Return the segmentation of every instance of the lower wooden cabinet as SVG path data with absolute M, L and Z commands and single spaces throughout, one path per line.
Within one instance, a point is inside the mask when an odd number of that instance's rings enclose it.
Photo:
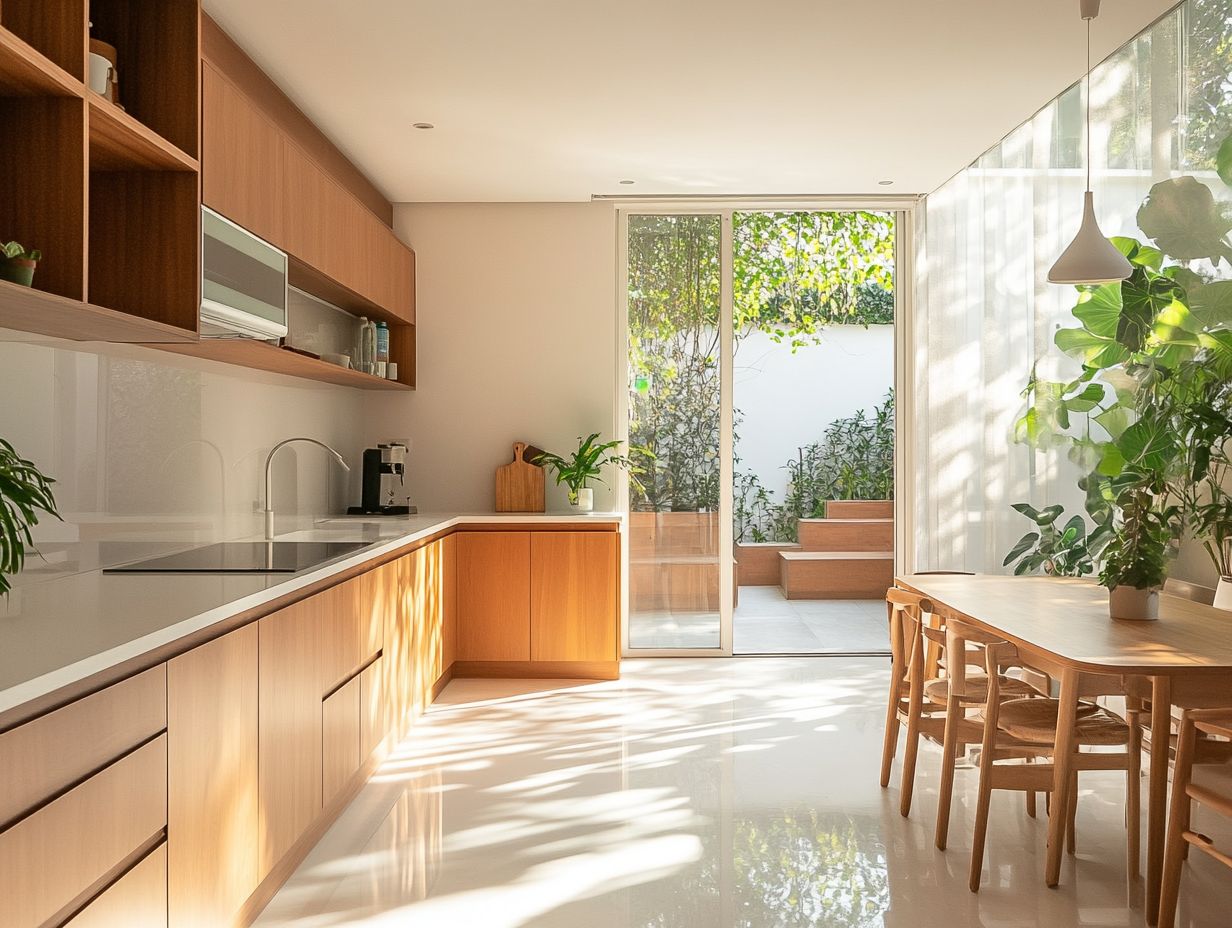
M 619 598 L 619 536 L 614 533 L 586 532 L 543 532 L 531 534 L 530 598 L 531 660 L 549 662 L 600 662 L 617 660 L 617 613 Z
M 357 675 L 344 684 L 322 702 L 322 805 L 327 806 L 343 789 L 359 768 L 361 761 L 361 690 L 360 679 Z
M 470 662 L 530 661 L 530 532 L 462 532 L 457 534 L 457 579 L 458 627 L 457 660 Z
M 258 885 L 258 627 L 251 624 L 172 659 L 167 666 L 168 747 L 168 922 L 174 928 L 211 928 L 233 924 L 244 902 Z
M 168 924 L 167 895 L 167 846 L 164 842 L 154 849 L 75 916 L 65 923 L 64 928 L 165 928 Z

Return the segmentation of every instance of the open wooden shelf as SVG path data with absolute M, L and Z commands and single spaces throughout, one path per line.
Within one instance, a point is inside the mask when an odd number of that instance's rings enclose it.
M 57 96 L 82 98 L 85 86 L 8 29 L 0 27 L 0 95 L 23 96 Z
M 154 321 L 0 280 L 0 327 L 70 340 L 133 343 L 196 343 L 197 333 Z
M 91 90 L 88 94 L 90 163 L 91 171 L 130 171 L 137 170 L 194 172 L 198 170 L 197 161 L 147 127 L 126 112 Z
M 394 391 L 415 389 L 408 384 L 384 379 L 280 348 L 268 343 L 253 339 L 205 338 L 193 344 L 163 344 L 155 346 L 165 350 L 260 370 L 328 383 L 362 389 Z

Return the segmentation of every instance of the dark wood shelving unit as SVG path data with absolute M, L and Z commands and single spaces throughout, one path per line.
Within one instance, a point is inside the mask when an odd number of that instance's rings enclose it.
M 186 345 L 164 344 L 155 346 L 172 352 L 310 380 L 368 390 L 400 391 L 414 389 L 413 385 L 384 379 L 280 348 L 268 343 L 252 339 L 205 338 L 195 343 Z
M 0 237 L 43 252 L 32 288 L 0 286 L 0 327 L 62 338 L 145 343 L 190 342 L 197 340 L 199 292 L 199 0 L 4 0 L 0 7 L 0 121 L 9 128 L 2 141 L 6 170 L 0 174 Z M 117 46 L 122 108 L 86 88 L 89 19 L 94 21 L 94 34 Z

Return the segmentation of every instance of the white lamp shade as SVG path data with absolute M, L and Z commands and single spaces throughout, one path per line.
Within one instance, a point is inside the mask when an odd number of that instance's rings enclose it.
M 1056 261 L 1048 273 L 1047 281 L 1057 284 L 1104 284 L 1126 279 L 1131 275 L 1133 268 L 1128 260 L 1101 232 L 1094 213 L 1092 191 L 1085 191 L 1083 217 L 1077 235 Z

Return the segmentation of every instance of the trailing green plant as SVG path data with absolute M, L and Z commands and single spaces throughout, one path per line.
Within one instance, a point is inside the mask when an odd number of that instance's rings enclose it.
M 567 458 L 548 452 L 537 455 L 533 463 L 554 471 L 556 485 L 566 485 L 570 503 L 577 503 L 579 490 L 586 488 L 589 481 L 602 482 L 602 468 L 610 466 L 627 470 L 635 483 L 641 470 L 625 456 L 610 453 L 622 443 L 618 441 L 599 442 L 600 433 L 593 433 L 584 439 L 579 436 L 579 447 Z
M 28 250 L 14 240 L 0 246 L 0 256 L 6 259 L 12 259 L 25 260 L 37 262 L 42 258 L 41 251 L 37 250 Z
M 1019 439 L 1038 447 L 1064 448 L 1112 508 L 1112 538 L 1105 549 L 1101 583 L 1154 586 L 1161 582 L 1169 554 L 1187 528 L 1201 540 L 1221 573 L 1226 567 L 1230 517 L 1228 439 L 1232 432 L 1232 281 L 1214 279 L 1210 270 L 1232 262 L 1232 218 L 1206 187 L 1190 176 L 1155 183 L 1137 214 L 1138 225 L 1154 244 L 1123 237 L 1110 239 L 1130 262 L 1133 271 L 1125 281 L 1080 289 L 1073 314 L 1079 326 L 1057 330 L 1055 345 L 1082 364 L 1081 375 L 1068 382 L 1048 382 L 1032 376 L 1025 393 L 1029 405 L 1018 425 Z M 1232 181 L 1232 145 L 1221 146 L 1219 172 Z
M 0 594 L 7 594 L 11 588 L 10 577 L 19 573 L 23 568 L 27 551 L 33 544 L 31 528 L 38 524 L 40 511 L 59 518 L 52 490 L 53 479 L 45 475 L 31 462 L 22 458 L 8 441 L 0 438 Z
M 1114 532 L 1109 522 L 1098 523 L 1089 533 L 1086 519 L 1080 514 L 1074 515 L 1057 528 L 1065 508 L 1058 504 L 1039 510 L 1025 502 L 1011 506 L 1034 523 L 1037 529 L 1027 533 L 1018 541 L 1004 559 L 1003 566 L 1015 564 L 1014 573 L 1018 575 L 1041 572 L 1051 576 L 1085 576 L 1095 572 L 1097 559 L 1112 539 Z
M 832 422 L 827 428 L 821 440 L 798 448 L 796 457 L 782 465 L 789 475 L 782 503 L 775 503 L 757 476 L 746 472 L 737 473 L 735 483 L 735 538 L 743 542 L 797 542 L 799 519 L 824 517 L 826 505 L 831 500 L 864 499 L 892 499 L 894 487 L 894 394 L 892 389 L 883 401 L 869 413 L 864 410 Z

